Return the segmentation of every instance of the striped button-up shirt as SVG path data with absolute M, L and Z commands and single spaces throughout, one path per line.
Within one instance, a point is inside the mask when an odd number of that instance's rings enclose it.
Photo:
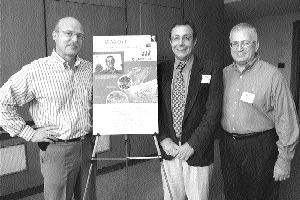
M 224 88 L 223 113 L 222 119 L 221 121 L 223 129 L 231 133 L 246 134 L 256 132 L 260 132 L 275 128 L 279 138 L 277 143 L 279 154 L 277 164 L 282 168 L 288 168 L 295 152 L 295 147 L 298 141 L 299 135 L 299 125 L 295 107 L 290 90 L 288 86 L 287 82 L 279 70 L 275 67 L 261 60 L 257 57 L 243 72 L 240 72 L 235 64 L 227 66 L 223 71 Z
M 59 134 L 58 138 L 66 140 L 79 137 L 87 134 L 91 128 L 91 121 L 90 110 L 92 106 L 92 64 L 78 57 L 77 58 L 73 69 L 69 67 L 66 61 L 53 51 L 52 55 L 47 57 L 36 60 L 25 66 L 5 83 L 0 90 L 0 124 L 4 130 L 8 132 L 12 137 L 17 136 L 22 137 L 29 142 L 35 133 L 34 129 L 26 124 L 24 120 L 17 112 L 17 108 L 29 102 L 29 112 L 37 128 L 51 126 L 58 126 L 54 131 Z

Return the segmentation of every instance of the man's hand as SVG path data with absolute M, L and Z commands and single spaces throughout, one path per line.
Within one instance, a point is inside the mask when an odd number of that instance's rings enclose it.
M 186 141 L 186 143 L 179 147 L 179 151 L 176 157 L 177 158 L 181 160 L 183 160 L 187 161 L 190 157 L 191 156 L 194 154 L 194 150 Z
M 58 127 L 56 126 L 47 126 L 49 127 L 45 127 L 36 129 L 36 131 L 31 140 L 33 142 L 46 142 L 53 143 L 59 139 L 55 138 L 60 135 L 59 134 L 52 131 L 53 130 L 58 129 Z
M 171 156 L 176 157 L 177 153 L 178 155 L 179 146 L 175 143 L 169 138 L 166 138 L 160 142 L 161 145 L 166 154 Z
M 288 169 L 283 169 L 279 167 L 277 163 L 276 163 L 274 167 L 274 173 L 273 177 L 275 180 L 276 181 L 282 181 L 288 179 L 290 176 L 290 168 Z

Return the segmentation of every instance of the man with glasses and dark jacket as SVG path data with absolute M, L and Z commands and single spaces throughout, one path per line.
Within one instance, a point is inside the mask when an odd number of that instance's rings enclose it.
M 206 61 L 201 59 L 194 54 L 194 48 L 197 42 L 197 36 L 195 28 L 192 23 L 188 21 L 182 24 L 174 24 L 170 30 L 170 44 L 175 57 L 173 61 L 163 63 L 158 66 L 158 81 L 159 133 L 158 137 L 162 151 L 163 159 L 162 171 L 164 194 L 164 199 L 183 200 L 187 198 L 190 200 L 208 200 L 209 196 L 209 189 L 213 167 L 214 155 L 214 140 L 215 130 L 220 121 L 223 88 L 222 83 L 222 71 L 219 65 L 211 61 Z

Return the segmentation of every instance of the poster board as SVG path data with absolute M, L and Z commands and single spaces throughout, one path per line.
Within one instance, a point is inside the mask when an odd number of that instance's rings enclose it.
M 138 134 L 152 134 L 158 131 L 158 115 L 157 71 L 157 44 L 154 36 L 146 35 L 126 35 L 124 36 L 94 36 L 93 39 L 93 133 L 103 135 Z

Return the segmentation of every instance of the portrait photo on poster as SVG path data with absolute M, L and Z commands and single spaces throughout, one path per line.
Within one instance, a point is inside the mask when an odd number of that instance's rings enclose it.
M 108 53 L 110 52 L 106 52 L 104 53 L 94 54 L 93 57 L 93 71 L 94 75 L 101 74 L 122 74 L 124 70 L 124 59 L 123 52 L 116 52 Z

